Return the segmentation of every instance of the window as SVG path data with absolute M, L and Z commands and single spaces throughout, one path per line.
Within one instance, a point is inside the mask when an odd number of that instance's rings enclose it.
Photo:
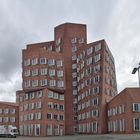
M 119 128 L 120 132 L 125 131 L 125 123 L 124 119 L 120 119 L 122 120 L 119 120 Z
M 35 113 L 35 118 L 36 120 L 40 120 L 41 118 L 41 113 Z
M 55 43 L 57 47 L 59 44 L 60 46 L 61 40 L 61 38 L 58 38 Z
M 77 64 L 72 64 L 72 69 L 76 69 L 77 68 Z
M 77 59 L 77 56 L 75 55 L 73 55 L 72 58 L 73 61 Z
M 71 40 L 71 42 L 72 44 L 77 43 L 77 38 L 75 37 L 74 36 Z
M 92 122 L 92 132 L 97 133 L 97 128 L 98 124 L 97 126 L 97 121 L 93 121 L 95 122 Z
M 100 71 L 100 64 L 96 65 L 94 67 L 94 73 L 96 73 Z
M 136 112 L 140 112 L 140 103 L 133 103 L 133 111 Z
M 5 109 L 4 110 L 4 114 L 8 114 L 9 113 L 9 109 L 7 108 Z
M 56 103 L 55 102 L 53 108 L 57 110 L 59 109 L 59 105 Z
M 52 118 L 52 113 L 47 113 L 47 119 L 51 120 Z
M 93 88 L 93 94 L 99 94 L 100 90 L 100 89 L 98 85 L 97 87 Z
M 49 84 L 51 87 L 56 86 L 56 81 L 55 80 L 51 80 L 50 79 Z
M 40 58 L 40 64 L 46 64 L 46 58 Z
M 72 52 L 76 52 L 77 51 L 77 47 L 75 46 L 72 47 Z
M 41 86 L 46 86 L 47 84 L 47 79 L 42 79 L 41 82 Z
M 58 80 L 57 85 L 59 88 L 63 88 L 64 86 L 64 81 L 59 81 Z
M 38 108 L 38 109 L 42 107 L 42 102 L 41 101 L 36 103 L 36 108 Z
M 100 82 L 100 76 L 98 75 L 94 77 L 93 80 L 94 84 Z
M 34 87 L 38 86 L 38 80 L 33 80 L 32 83 L 32 87 Z
M 53 97 L 55 98 L 53 99 L 58 99 L 59 95 L 58 97 L 58 93 L 54 92 Z
M 118 121 L 116 119 L 114 122 L 113 120 L 114 132 L 118 131 Z
M 62 60 L 57 60 L 57 67 L 62 67 L 63 65 L 63 64 Z
M 52 76 L 50 77 L 55 76 L 55 69 L 49 69 L 49 76 Z
M 24 73 L 25 78 L 26 77 L 29 77 L 30 75 L 30 70 L 26 70 Z
M 53 109 L 53 102 L 48 102 L 48 107 L 49 109 Z
M 56 52 L 60 52 L 61 51 L 61 47 L 59 46 L 55 48 L 56 50 Z
M 95 52 L 99 51 L 100 49 L 101 51 L 101 43 L 100 43 L 96 45 L 95 48 Z
M 93 47 L 91 47 L 87 49 L 87 55 L 90 55 L 93 51 Z
M 64 100 L 64 95 L 60 95 L 59 98 L 60 100 Z
M 48 91 L 48 98 L 53 98 L 53 92 L 52 91 Z
M 34 65 L 38 64 L 38 59 L 36 58 L 32 58 L 32 65 Z
M 42 97 L 42 91 L 38 91 L 37 93 L 37 97 L 40 98 Z
M 7 117 L 2 118 L 4 119 L 4 122 L 8 122 L 9 120 L 9 118 Z
M 30 80 L 29 80 L 25 81 L 24 85 L 25 83 L 25 88 L 30 87 Z
M 41 75 L 47 75 L 47 68 L 42 68 L 41 71 Z
M 48 62 L 49 67 L 50 66 L 54 66 L 55 64 L 55 60 L 53 59 L 49 59 Z
M 64 105 L 59 105 L 59 108 L 62 112 L 64 109 Z
M 34 109 L 34 103 L 30 103 L 29 106 L 30 111 L 31 110 Z
M 84 38 L 80 38 L 79 41 L 80 44 L 84 43 Z
M 92 100 L 92 104 L 94 105 L 98 105 L 99 103 L 99 99 L 97 98 L 93 99 Z
M 34 92 L 30 92 L 32 93 L 28 94 L 30 98 L 30 99 L 34 99 L 35 95 L 35 93 Z
M 72 84 L 73 86 L 77 86 L 77 81 L 73 81 Z
M 51 136 L 52 134 L 52 124 L 47 124 L 46 128 L 47 132 L 47 136 Z
M 140 131 L 140 118 L 133 118 L 133 130 L 136 131 Z
M 96 62 L 97 62 L 101 59 L 101 55 L 99 54 L 97 55 L 95 55 L 94 60 Z
M 61 71 L 57 71 L 57 77 L 63 77 L 63 71 L 59 70 Z
M 30 59 L 26 59 L 24 62 L 24 66 L 29 66 L 30 64 Z
M 97 117 L 99 112 L 98 109 L 96 109 L 92 110 L 91 114 L 92 112 L 92 117 Z
M 32 76 L 37 76 L 38 74 L 38 69 L 34 69 L 33 71 L 32 69 Z
M 40 124 L 34 124 L 35 136 L 40 136 Z
M 59 117 L 60 121 L 63 121 L 64 119 L 64 115 L 60 115 Z
M 51 45 L 47 47 L 47 51 L 52 51 L 52 46 Z
M 77 73 L 75 71 L 73 74 L 72 72 L 72 77 L 75 78 L 77 77 Z
M 54 120 L 58 120 L 58 115 L 56 114 L 54 114 Z
M 73 90 L 73 95 L 77 95 L 77 90 Z
M 87 65 L 88 65 L 92 64 L 93 60 L 93 58 L 91 57 L 87 59 Z

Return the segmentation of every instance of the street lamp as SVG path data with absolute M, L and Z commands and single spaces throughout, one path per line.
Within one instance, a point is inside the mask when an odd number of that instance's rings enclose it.
M 139 84 L 139 89 L 140 87 L 140 69 L 139 71 L 140 67 L 140 63 L 139 62 L 139 67 L 133 69 L 132 74 L 135 74 L 138 70 L 138 74 Z

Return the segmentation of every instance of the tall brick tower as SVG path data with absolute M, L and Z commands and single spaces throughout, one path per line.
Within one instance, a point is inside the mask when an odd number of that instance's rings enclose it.
M 117 94 L 116 80 L 114 60 L 111 53 L 108 48 L 106 41 L 102 40 L 87 44 L 87 36 L 86 25 L 82 24 L 69 23 L 65 23 L 56 27 L 54 33 L 54 41 L 33 44 L 27 45 L 27 48 L 23 50 L 22 56 L 23 84 L 23 90 L 16 93 L 19 100 L 20 109 L 19 113 L 21 118 L 19 122 L 20 126 L 20 130 L 22 135 L 32 135 L 39 136 L 58 135 L 80 133 L 106 133 L 106 103 L 113 97 Z

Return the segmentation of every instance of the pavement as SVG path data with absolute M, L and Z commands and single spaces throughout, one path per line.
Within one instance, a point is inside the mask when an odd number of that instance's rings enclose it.
M 16 138 L 0 138 L 0 140 L 12 140 L 10 139 L 15 140 L 13 139 L 20 140 L 140 140 L 140 134 L 120 134 L 122 135 L 116 134 L 106 134 L 104 135 L 79 135 L 65 136 L 49 137 L 25 137 L 19 136 Z

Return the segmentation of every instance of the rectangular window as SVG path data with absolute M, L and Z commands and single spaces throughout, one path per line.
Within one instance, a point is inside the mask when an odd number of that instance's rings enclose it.
M 53 108 L 57 110 L 59 109 L 59 105 L 56 103 L 55 102 Z
M 73 81 L 72 84 L 72 86 L 77 86 L 77 81 Z
M 136 131 L 140 131 L 140 118 L 133 118 L 133 130 Z
M 25 77 L 29 77 L 30 75 L 30 70 L 26 70 L 25 72 L 24 70 L 24 75 Z
M 63 88 L 64 86 L 64 81 L 57 81 L 57 85 L 59 88 Z
M 24 86 L 25 84 L 25 88 L 31 87 L 30 86 L 30 80 L 26 80 L 28 81 L 25 81 Z
M 133 112 L 140 112 L 140 103 L 133 103 Z
M 64 109 L 64 105 L 59 105 L 59 108 L 62 112 Z
M 87 59 L 87 65 L 88 65 L 92 64 L 93 60 L 93 58 L 91 57 Z
M 60 121 L 63 121 L 64 119 L 64 115 L 60 115 L 59 117 Z
M 52 118 L 52 113 L 47 113 L 47 119 L 51 120 Z
M 120 132 L 125 131 L 125 126 L 124 128 L 125 124 L 124 119 L 120 119 L 122 120 L 119 120 L 119 128 Z
M 53 99 L 58 99 L 59 98 L 58 93 L 54 92 L 53 97 L 55 98 Z
M 51 87 L 56 86 L 56 81 L 55 80 L 51 80 L 50 79 L 49 84 Z
M 63 77 L 63 71 L 61 70 L 59 71 L 57 71 L 57 77 Z
M 38 69 L 34 69 L 33 71 L 32 69 L 32 76 L 37 76 L 38 74 Z
M 52 51 L 52 46 L 51 45 L 47 47 L 47 51 Z
M 49 59 L 48 62 L 49 67 L 50 66 L 54 66 L 55 64 L 55 60 L 53 59 Z
M 5 109 L 4 110 L 4 114 L 8 114 L 9 113 L 9 109 L 7 108 Z
M 77 59 L 77 56 L 75 55 L 73 55 L 72 58 L 73 61 Z
M 32 87 L 34 87 L 38 86 L 38 80 L 33 80 L 32 83 Z
M 64 95 L 60 95 L 59 98 L 60 100 L 64 100 Z
M 97 62 L 100 60 L 101 60 L 101 56 L 102 55 L 98 54 L 94 56 L 94 61 Z
M 7 117 L 2 118 L 4 119 L 4 122 L 9 122 L 9 118 Z
M 41 113 L 35 113 L 35 118 L 36 120 L 40 120 L 41 118 Z
M 95 48 L 95 52 L 99 51 L 100 49 L 101 51 L 101 43 L 100 43 L 96 45 Z
M 41 82 L 41 86 L 46 86 L 47 84 L 47 79 L 42 79 Z
M 36 108 L 40 109 L 42 106 L 42 102 L 40 101 L 36 103 Z
M 32 65 L 37 65 L 38 63 L 38 58 L 32 58 Z
M 72 64 L 72 69 L 76 69 L 77 68 L 77 64 Z
M 41 75 L 47 75 L 47 68 L 42 68 L 41 71 Z
M 93 53 L 93 47 L 91 47 L 87 49 L 87 55 L 91 55 L 89 54 Z
M 0 117 L 0 122 L 2 122 L 2 117 Z
M 63 65 L 63 64 L 62 60 L 57 60 L 57 67 L 62 67 Z
M 48 102 L 48 107 L 49 109 L 53 109 L 53 102 Z
M 37 93 L 37 97 L 40 98 L 42 97 L 42 91 L 38 91 Z
M 73 95 L 77 95 L 77 90 L 73 90 Z
M 46 58 L 40 58 L 40 64 L 46 64 Z
M 49 69 L 49 76 L 52 76 L 50 77 L 55 76 L 55 69 Z
M 58 115 L 56 114 L 54 114 L 54 120 L 58 120 Z
M 24 62 L 24 66 L 29 66 L 30 64 L 30 59 L 26 59 Z
M 77 43 L 77 38 L 75 37 L 74 36 L 71 40 L 71 42 L 72 44 Z
M 96 73 L 100 71 L 100 64 L 96 65 L 94 67 L 94 73 Z
M 53 92 L 52 91 L 48 91 L 48 98 L 53 98 Z

